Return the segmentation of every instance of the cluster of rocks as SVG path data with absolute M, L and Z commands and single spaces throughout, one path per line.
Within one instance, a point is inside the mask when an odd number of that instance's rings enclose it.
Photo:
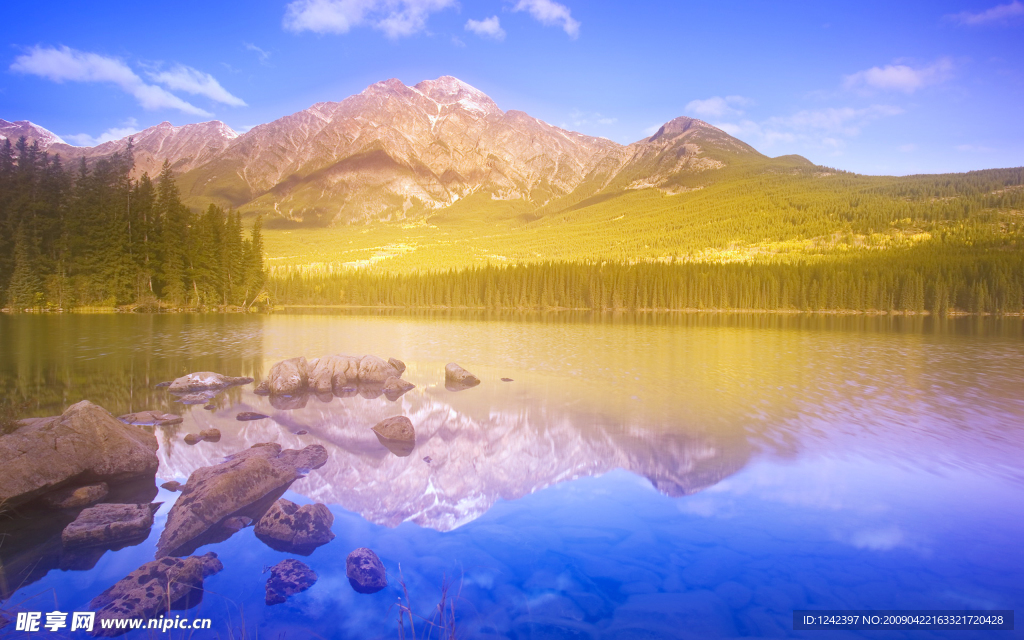
M 382 394 L 393 401 L 416 386 L 400 378 L 406 367 L 402 361 L 392 358 L 386 361 L 374 355 L 359 356 L 329 355 L 307 361 L 303 356 L 282 361 L 272 367 L 266 379 L 257 386 L 256 393 L 276 398 L 283 396 L 300 396 L 307 393 L 345 397 L 361 392 L 365 394 Z

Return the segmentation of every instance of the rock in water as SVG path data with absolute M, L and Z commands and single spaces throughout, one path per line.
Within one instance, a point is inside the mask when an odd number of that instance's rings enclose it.
M 279 499 L 258 522 L 255 528 L 255 534 L 273 549 L 280 551 L 310 555 L 315 548 L 331 541 L 335 536 L 331 529 L 335 517 L 325 505 L 320 503 L 300 506 L 286 499 Z
M 330 392 L 335 393 L 349 381 L 357 381 L 359 370 L 359 357 L 336 355 L 330 355 L 315 359 L 310 364 L 309 387 L 317 393 Z
M 392 376 L 385 381 L 382 390 L 385 396 L 391 401 L 395 401 L 399 397 L 415 387 L 415 385 L 397 377 Z
M 404 362 L 396 358 L 389 358 L 388 363 L 392 365 L 397 371 L 399 376 L 403 374 L 406 369 L 406 366 Z
M 176 379 L 169 386 L 169 392 L 178 394 L 192 393 L 202 391 L 219 390 L 229 387 L 253 382 L 253 378 L 241 377 L 232 377 L 213 372 L 196 372 Z
M 190 445 L 194 445 L 202 441 L 203 439 L 200 434 L 190 433 L 185 435 L 183 439 L 186 444 Z
M 375 593 L 387 586 L 386 571 L 378 556 L 371 550 L 367 548 L 359 548 L 349 554 L 346 561 L 346 574 L 354 590 L 360 593 L 367 594 Z
M 308 386 L 309 366 L 304 357 L 297 357 L 277 363 L 271 369 L 266 380 L 260 383 L 257 390 L 272 395 L 286 395 L 300 392 L 306 390 Z
M 262 443 L 229 457 L 226 461 L 216 465 L 199 468 L 191 474 L 180 496 L 168 513 L 167 522 L 157 546 L 157 557 L 170 555 L 226 518 L 267 496 L 276 490 L 282 490 L 309 470 L 323 466 L 327 460 L 327 452 L 322 445 L 311 445 L 299 450 L 281 450 L 280 444 Z
M 140 426 L 167 426 L 181 423 L 184 419 L 179 415 L 161 412 L 153 410 L 148 410 L 119 416 L 117 419 L 126 424 Z
M 503 382 L 512 382 L 513 380 L 513 379 L 505 377 L 502 377 L 501 380 Z
M 182 404 L 191 406 L 192 405 L 206 404 L 215 396 L 220 392 L 218 391 L 202 391 L 198 392 L 190 393 L 176 397 L 175 401 Z
M 183 486 L 180 482 L 174 481 L 169 481 L 159 485 L 165 489 L 173 492 L 177 492 L 181 490 Z
M 69 407 L 61 416 L 40 419 L 0 438 L 0 501 L 14 506 L 60 487 L 70 482 L 121 481 L 129 478 L 155 474 L 159 464 L 156 452 L 158 445 L 156 437 L 139 428 L 121 423 L 102 408 L 88 401 L 83 401 Z
M 241 421 L 251 421 L 263 419 L 270 417 L 262 413 L 253 412 L 241 412 L 236 415 L 236 420 Z
M 374 426 L 373 430 L 382 444 L 398 457 L 405 457 L 411 454 L 415 446 L 415 431 L 411 422 L 406 416 L 395 416 L 384 420 Z
M 229 529 L 235 530 L 239 530 L 252 524 L 253 519 L 245 516 L 234 516 L 224 520 L 223 526 Z
M 109 493 L 109 487 L 105 482 L 77 487 L 66 487 L 43 496 L 42 502 L 52 508 L 66 509 L 83 507 L 99 501 Z
M 202 556 L 192 556 L 185 558 L 163 558 L 143 565 L 93 599 L 88 607 L 97 611 L 93 635 L 110 636 L 122 635 L 127 629 L 103 629 L 101 620 L 133 618 L 152 619 L 173 610 L 183 610 L 197 606 L 202 599 L 204 579 L 222 570 L 223 566 L 215 553 L 210 552 Z
M 267 605 L 283 603 L 292 595 L 305 591 L 315 584 L 318 578 L 317 574 L 302 562 L 294 559 L 286 559 L 271 568 L 271 577 L 267 580 L 265 601 Z
M 474 375 L 455 363 L 448 363 L 445 367 L 445 375 L 446 389 L 454 391 L 458 391 L 470 388 L 480 384 L 480 380 Z
M 199 435 L 204 440 L 210 442 L 219 442 L 221 438 L 221 432 L 215 428 L 205 430 L 201 431 Z
M 153 515 L 161 503 L 151 504 L 103 504 L 84 509 L 73 522 L 62 531 L 61 539 L 65 548 L 92 546 L 112 545 L 129 540 L 144 539 L 149 533 L 154 520 Z
M 167 388 L 171 386 L 173 382 L 174 381 L 165 381 L 155 384 L 155 388 Z

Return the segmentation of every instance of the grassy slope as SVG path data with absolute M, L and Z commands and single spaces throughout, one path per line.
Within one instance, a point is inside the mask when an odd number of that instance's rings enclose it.
M 607 192 L 575 202 L 568 198 L 538 209 L 522 201 L 496 201 L 487 196 L 472 196 L 448 208 L 403 222 L 348 225 L 331 228 L 266 229 L 265 243 L 272 274 L 292 270 L 332 271 L 355 265 L 405 272 L 486 264 L 568 260 L 694 260 L 714 262 L 751 261 L 804 261 L 928 242 L 941 233 L 973 225 L 999 233 L 1019 233 L 1023 219 L 1015 198 L 1001 200 L 992 194 L 1021 194 L 1021 170 L 1002 170 L 966 174 L 896 178 L 859 176 L 833 172 L 795 162 L 779 162 L 767 173 L 763 166 L 737 167 L 695 175 L 687 186 L 693 190 L 671 196 L 654 189 Z

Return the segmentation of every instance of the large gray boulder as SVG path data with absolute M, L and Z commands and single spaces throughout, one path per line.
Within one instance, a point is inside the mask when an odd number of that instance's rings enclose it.
M 166 524 L 157 546 L 157 557 L 173 555 L 187 544 L 227 518 L 236 515 L 250 515 L 241 512 L 276 491 L 281 491 L 310 470 L 323 466 L 327 460 L 326 450 L 320 445 L 311 445 L 299 450 L 284 450 L 276 443 L 263 443 L 229 457 L 225 462 L 195 470 L 190 476 L 178 499 L 168 514 Z
M 60 416 L 39 419 L 0 438 L 0 502 L 11 506 L 22 503 L 71 483 L 80 484 L 102 481 L 119 481 L 135 477 L 155 474 L 159 464 L 156 452 L 158 445 L 156 437 L 137 427 L 123 424 L 102 408 L 88 401 L 82 401 L 70 407 Z
M 93 599 L 88 607 L 97 611 L 93 635 L 114 636 L 126 633 L 127 629 L 103 629 L 101 620 L 133 618 L 152 619 L 173 610 L 183 610 L 197 606 L 202 600 L 204 579 L 222 570 L 224 566 L 213 552 L 204 555 L 184 558 L 162 558 L 143 565 Z
M 253 378 L 243 377 L 232 377 L 213 372 L 194 372 L 178 378 L 171 382 L 168 388 L 171 393 L 182 394 L 204 391 L 220 390 L 229 387 L 253 382 Z
M 271 576 L 267 582 L 266 587 L 265 604 L 272 605 L 285 602 L 290 596 L 308 589 L 317 581 L 318 577 L 316 573 L 302 562 L 294 559 L 286 559 L 271 568 Z
M 93 546 L 111 546 L 122 542 L 143 539 L 148 536 L 154 521 L 154 514 L 161 503 L 151 504 L 102 504 L 84 509 L 73 522 L 62 531 L 61 539 L 65 548 Z
M 323 503 L 300 505 L 285 499 L 278 499 L 256 525 L 254 533 L 274 550 L 309 555 L 317 547 L 327 543 L 334 539 L 336 535 L 330 530 L 335 517 Z
M 367 594 L 375 593 L 387 586 L 386 571 L 378 556 L 370 548 L 358 548 L 349 554 L 346 560 L 346 574 L 353 589 L 360 593 Z

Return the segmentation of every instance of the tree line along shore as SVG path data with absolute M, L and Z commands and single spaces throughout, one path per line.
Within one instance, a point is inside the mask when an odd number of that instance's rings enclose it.
M 0 145 L 0 306 L 8 311 L 49 310 L 195 311 L 268 310 L 277 305 L 424 308 L 639 310 L 718 310 L 932 314 L 1021 314 L 1024 309 L 1024 231 L 1020 222 L 1020 170 L 999 170 L 962 174 L 928 187 L 919 176 L 886 187 L 900 212 L 929 227 L 930 239 L 880 248 L 827 251 L 801 257 L 764 255 L 744 262 L 715 262 L 681 258 L 624 260 L 566 259 L 398 272 L 369 268 L 324 272 L 303 270 L 268 273 L 265 265 L 261 219 L 256 217 L 247 238 L 240 213 L 211 205 L 200 213 L 184 206 L 169 165 L 153 180 L 147 175 L 132 179 L 132 149 L 72 170 L 24 139 Z M 828 218 L 836 217 L 834 198 L 823 201 Z M 932 204 L 906 208 L 907 199 Z

